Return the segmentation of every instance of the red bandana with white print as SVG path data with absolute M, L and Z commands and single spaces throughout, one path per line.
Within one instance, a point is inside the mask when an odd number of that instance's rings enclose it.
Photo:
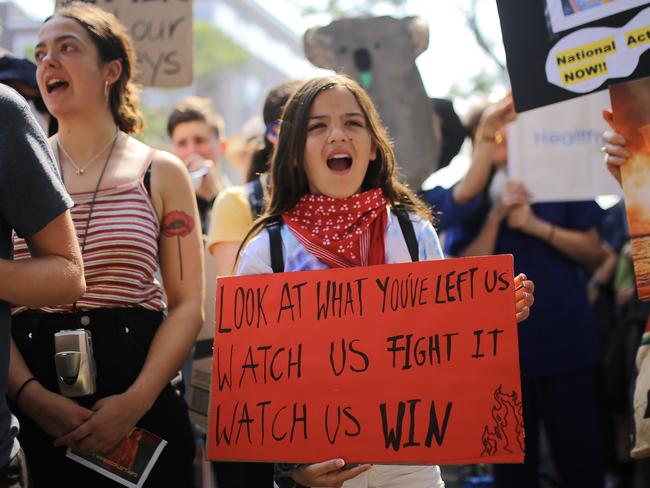
M 387 201 L 381 189 L 377 188 L 342 199 L 310 194 L 304 195 L 292 209 L 282 215 L 284 222 L 296 235 L 306 249 L 331 268 L 383 264 L 385 260 L 385 251 L 384 240 L 387 223 Z

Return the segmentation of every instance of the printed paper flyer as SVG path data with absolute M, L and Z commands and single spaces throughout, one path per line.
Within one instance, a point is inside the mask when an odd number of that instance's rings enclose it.
M 110 452 L 91 455 L 77 453 L 69 449 L 66 456 L 84 465 L 125 486 L 132 488 L 139 488 L 143 485 L 167 442 L 148 431 L 135 427 L 130 434 Z

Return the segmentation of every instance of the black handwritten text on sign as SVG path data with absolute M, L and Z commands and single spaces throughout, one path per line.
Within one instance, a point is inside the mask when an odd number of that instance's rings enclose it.
M 264 461 L 310 462 L 341 456 L 349 462 L 419 463 L 515 462 L 523 461 L 523 438 L 512 256 L 493 256 L 343 269 L 224 278 L 218 281 L 208 448 L 210 459 Z

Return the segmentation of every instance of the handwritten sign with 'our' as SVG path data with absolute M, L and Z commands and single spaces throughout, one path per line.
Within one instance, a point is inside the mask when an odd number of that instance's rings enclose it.
M 338 457 L 354 462 L 427 464 L 523 462 L 524 438 L 520 386 L 512 256 L 494 256 L 316 271 L 222 278 L 218 279 L 214 357 L 208 439 L 209 459 L 307 463 Z
M 137 80 L 145 86 L 162 87 L 179 87 L 191 85 L 193 76 L 192 29 L 192 0 L 85 0 L 85 2 L 94 4 L 114 14 L 126 27 L 134 44 L 138 57 Z M 73 0 L 57 0 L 56 8 L 69 4 Z

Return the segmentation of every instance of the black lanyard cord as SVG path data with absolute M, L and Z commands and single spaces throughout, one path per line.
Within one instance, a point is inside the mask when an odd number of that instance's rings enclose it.
M 98 192 L 113 151 L 117 141 L 117 137 L 113 140 L 97 181 L 95 189 L 93 193 L 91 202 L 85 227 L 82 244 L 81 245 L 81 251 L 82 261 L 85 249 L 91 220 Z M 60 147 L 57 139 L 57 151 L 59 158 L 59 166 L 61 160 Z M 72 313 L 76 312 L 76 300 L 72 306 Z M 63 171 L 61 167 L 61 177 L 63 181 Z

